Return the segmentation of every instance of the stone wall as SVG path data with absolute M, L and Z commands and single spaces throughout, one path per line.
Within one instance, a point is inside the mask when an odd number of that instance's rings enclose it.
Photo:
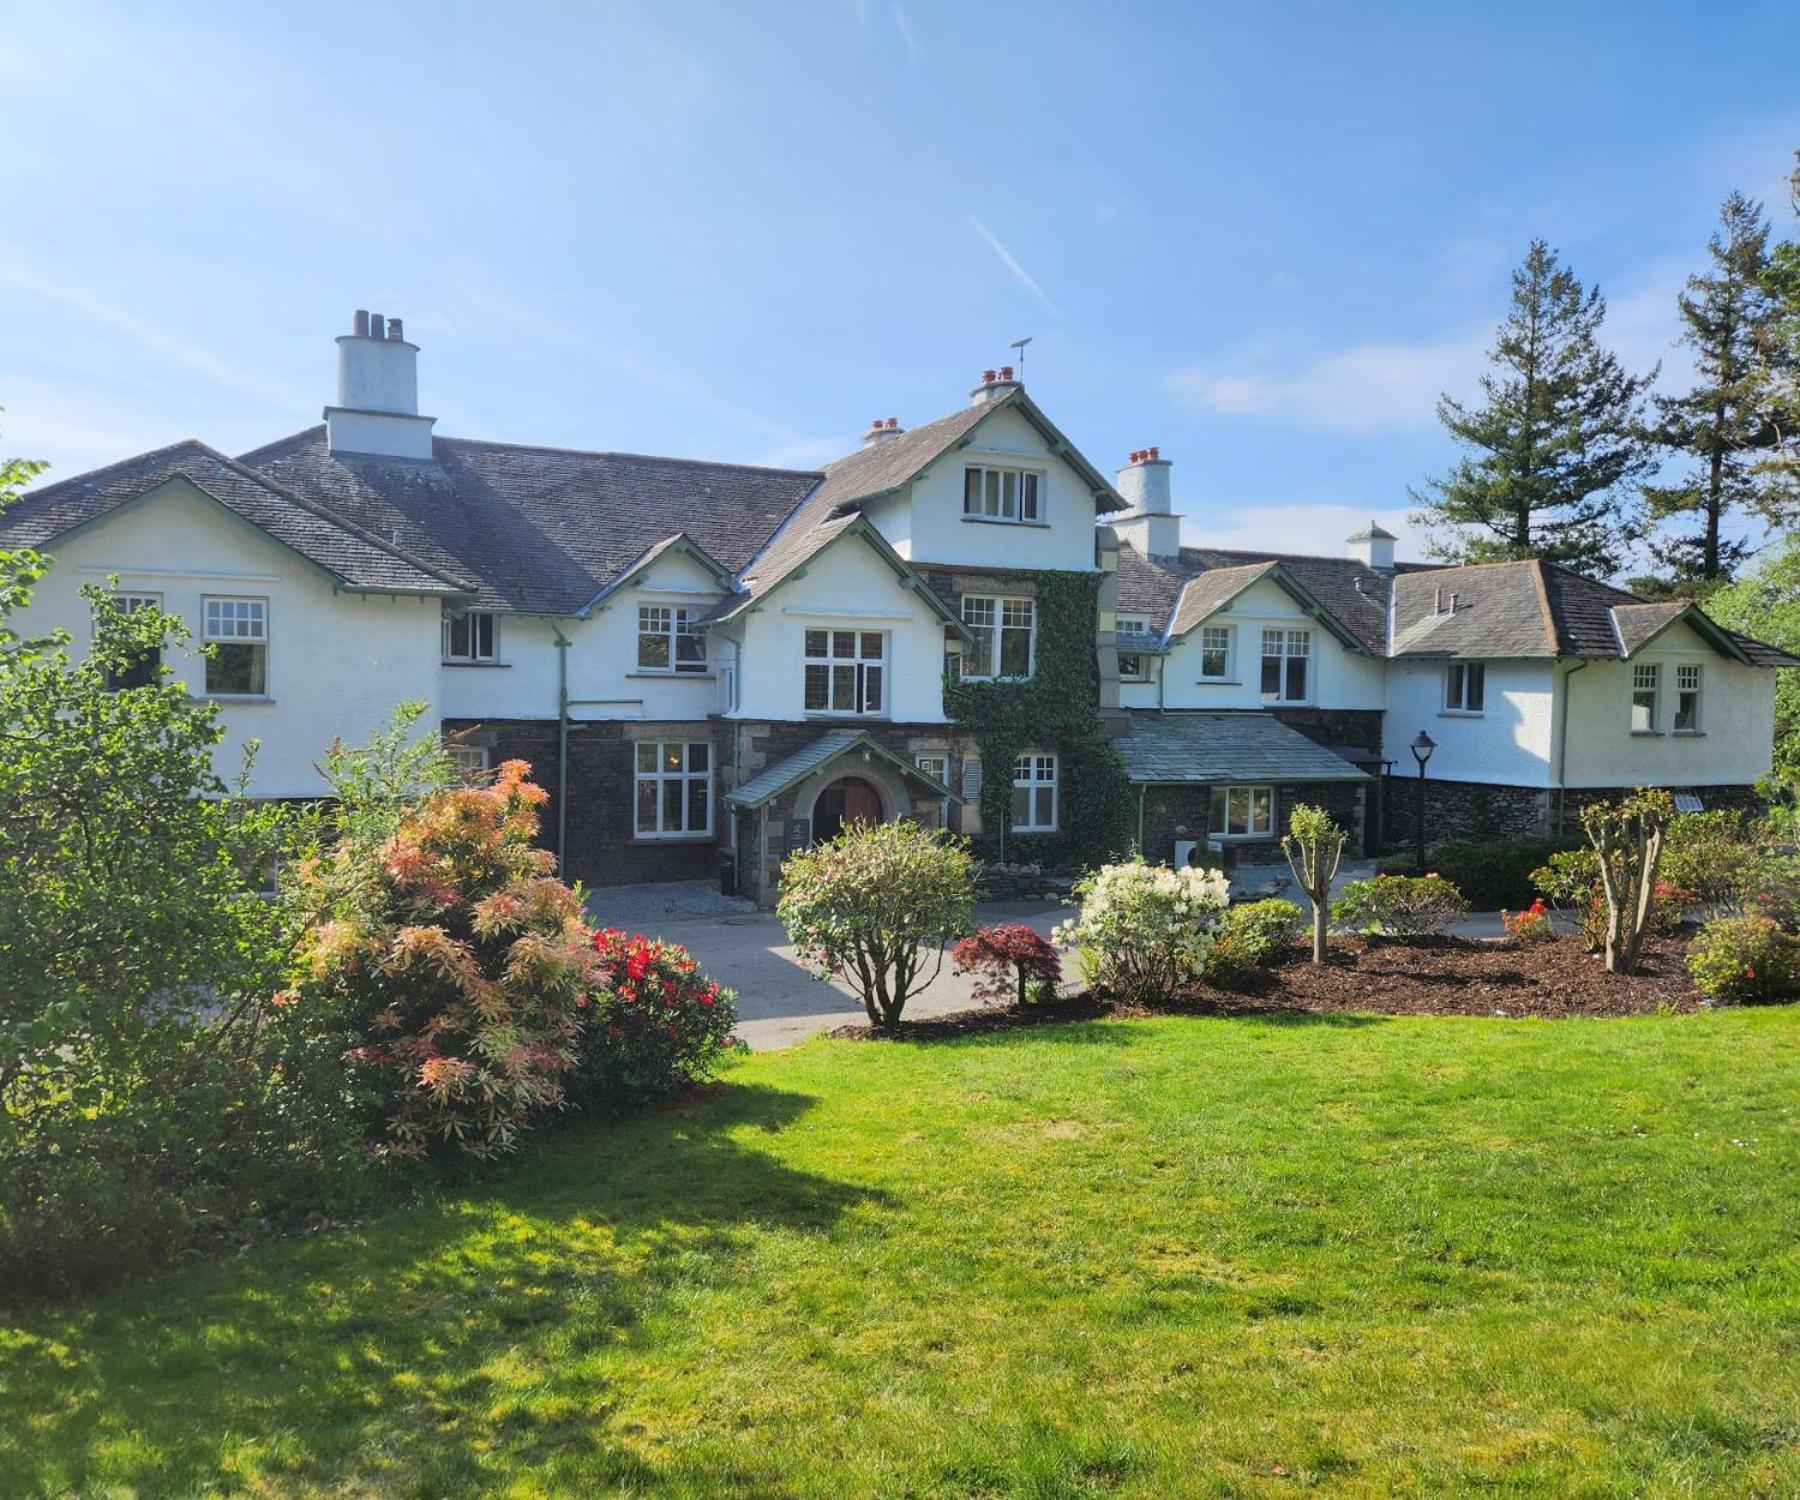
M 1556 790 L 1443 780 L 1427 776 L 1425 787 L 1426 840 L 1428 848 L 1446 841 L 1476 841 L 1580 831 L 1580 809 L 1587 804 L 1628 797 L 1633 787 Z M 1387 780 L 1385 849 L 1401 852 L 1414 846 L 1420 778 L 1396 773 Z M 1696 794 L 1707 809 L 1736 808 L 1759 810 L 1766 805 L 1753 786 L 1738 785 L 1669 789 Z
M 1365 825 L 1366 801 L 1374 792 L 1373 782 L 1326 782 L 1277 786 L 1274 836 L 1267 840 L 1227 841 L 1224 845 L 1226 868 L 1283 862 L 1278 840 L 1295 805 L 1306 803 L 1324 808 L 1351 835 L 1344 857 L 1357 859 L 1363 855 L 1362 831 Z M 1151 787 L 1144 798 L 1143 846 L 1146 859 L 1157 863 L 1171 860 L 1177 839 L 1206 839 L 1210 807 L 1210 788 L 1205 786 Z

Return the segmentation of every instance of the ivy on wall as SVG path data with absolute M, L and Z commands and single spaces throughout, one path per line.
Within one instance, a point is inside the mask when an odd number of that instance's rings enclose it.
M 1037 574 L 1034 676 L 1025 681 L 945 681 L 945 712 L 976 741 L 983 769 L 979 803 L 983 832 L 973 842 L 981 858 L 1054 865 L 1095 864 L 1122 853 L 1130 839 L 1132 803 L 1124 766 L 1098 720 L 1098 664 L 1095 639 L 1100 579 L 1094 575 L 1048 571 Z M 1030 750 L 1058 755 L 1058 832 L 1051 834 L 1012 834 L 1012 768 L 1017 757 Z

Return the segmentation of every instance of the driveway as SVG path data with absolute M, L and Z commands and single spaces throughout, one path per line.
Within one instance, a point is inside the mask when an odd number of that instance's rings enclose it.
M 756 911 L 749 904 L 682 884 L 677 886 L 601 889 L 590 893 L 589 906 L 595 921 L 680 943 L 690 951 L 708 976 L 738 992 L 739 1034 L 754 1050 L 772 1050 L 794 1045 L 820 1032 L 867 1019 L 861 1003 L 842 981 L 817 982 L 797 958 L 779 921 L 771 913 Z M 910 1018 L 972 1009 L 971 976 L 954 975 L 947 954 L 941 971 L 931 984 L 908 1000 L 905 1014 Z M 1023 922 L 1046 936 L 1054 925 L 1074 913 L 1070 908 L 1047 902 L 986 903 L 977 908 L 977 923 Z M 1074 979 L 1072 959 L 1065 954 L 1065 976 Z

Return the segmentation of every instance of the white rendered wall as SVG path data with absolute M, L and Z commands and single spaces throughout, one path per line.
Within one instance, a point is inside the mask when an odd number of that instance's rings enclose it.
M 45 550 L 56 560 L 21 622 L 28 631 L 65 627 L 79 652 L 92 638 L 91 614 L 78 589 L 117 573 L 120 592 L 160 595 L 162 609 L 179 617 L 198 641 L 204 595 L 250 596 L 268 600 L 267 701 L 230 701 L 221 706 L 226 735 L 214 758 L 220 776 L 235 778 L 246 739 L 261 740 L 249 787 L 255 796 L 309 797 L 325 790 L 315 768 L 333 737 L 359 744 L 387 720 L 395 703 L 410 699 L 432 701 L 437 693 L 441 606 L 439 599 L 338 593 L 311 565 L 178 480 L 81 533 Z M 188 652 L 165 655 L 165 662 L 197 690 L 204 681 L 202 660 Z
M 943 620 L 912 590 L 903 587 L 888 563 L 862 538 L 852 535 L 840 539 L 806 564 L 806 577 L 787 582 L 741 618 L 739 706 L 731 716 L 747 719 L 819 719 L 822 723 L 849 724 L 854 720 L 807 714 L 804 708 L 804 632 L 809 629 L 850 629 L 887 632 L 886 719 L 909 722 L 945 722 L 942 689 L 945 657 Z
M 1131 708 L 1234 709 L 1286 706 L 1378 710 L 1384 705 L 1383 662 L 1347 649 L 1315 619 L 1309 618 L 1279 584 L 1265 580 L 1251 586 L 1204 624 L 1233 627 L 1232 668 L 1227 682 L 1200 682 L 1202 627 L 1198 626 L 1175 644 L 1153 669 L 1164 673 L 1159 700 L 1157 683 L 1121 683 L 1121 705 Z M 1260 692 L 1261 630 L 1274 627 L 1311 630 L 1310 694 L 1303 705 L 1265 704 Z
M 870 518 L 903 556 L 915 562 L 937 562 L 997 568 L 1096 571 L 1095 506 L 1090 487 L 1072 467 L 1052 454 L 1035 426 L 1014 410 L 995 413 L 977 430 L 968 448 L 951 448 L 912 486 L 910 512 L 902 521 L 895 506 L 882 505 L 870 510 Z M 968 520 L 963 517 L 964 472 L 970 464 L 1029 467 L 1040 472 L 1040 525 Z
M 1396 775 L 1417 771 L 1406 747 L 1422 729 L 1439 745 L 1427 766 L 1431 778 L 1532 787 L 1547 787 L 1553 783 L 1553 666 L 1548 660 L 1492 660 L 1485 662 L 1484 709 L 1480 715 L 1458 715 L 1444 710 L 1445 662 L 1440 660 L 1387 662 L 1387 713 L 1384 722 L 1384 752 L 1397 762 Z
M 1568 677 L 1569 720 L 1565 781 L 1571 787 L 1650 785 L 1679 786 L 1751 784 L 1770 768 L 1775 671 L 1743 666 L 1719 654 L 1685 625 L 1677 625 L 1627 662 L 1595 662 Z M 1649 736 L 1631 733 L 1631 699 L 1634 665 L 1650 662 L 1661 664 L 1658 732 Z M 1690 662 L 1702 668 L 1701 733 L 1693 735 L 1670 733 L 1676 702 L 1676 666 Z

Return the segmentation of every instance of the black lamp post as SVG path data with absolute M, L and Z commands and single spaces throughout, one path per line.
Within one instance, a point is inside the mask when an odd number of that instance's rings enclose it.
M 1409 746 L 1418 766 L 1419 776 L 1416 811 L 1416 849 L 1417 873 L 1423 876 L 1425 861 L 1425 781 L 1427 764 L 1437 745 L 1425 730 L 1421 730 Z

